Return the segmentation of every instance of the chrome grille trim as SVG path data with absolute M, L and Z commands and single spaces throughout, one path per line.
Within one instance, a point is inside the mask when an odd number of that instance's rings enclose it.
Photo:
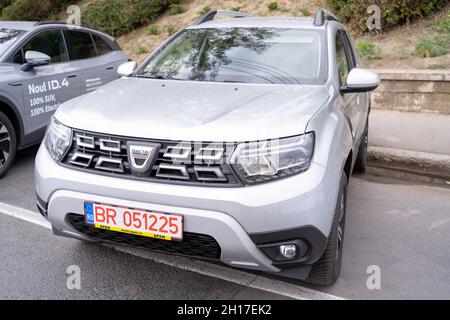
M 91 164 L 94 157 L 94 155 L 93 154 L 89 154 L 78 152 L 76 152 L 71 158 L 70 163 L 77 166 L 85 167 L 89 167 Z M 83 159 L 87 161 L 88 162 L 80 162 L 79 159 Z
M 78 146 L 86 148 L 94 149 L 95 147 L 95 141 L 93 137 L 86 136 L 78 134 L 76 136 L 76 142 Z
M 180 160 L 187 160 L 191 154 L 192 149 L 190 147 L 180 146 L 169 146 L 163 156 L 165 158 L 175 159 Z M 175 150 L 182 151 L 180 152 L 175 152 Z
M 100 156 L 95 166 L 95 169 L 100 170 L 114 172 L 120 173 L 124 173 L 124 168 L 123 163 L 121 159 L 108 158 L 103 156 Z M 116 168 L 106 167 L 105 168 L 104 164 L 111 164 L 117 166 Z
M 100 150 L 104 151 L 113 152 L 117 152 L 117 153 L 121 152 L 121 142 L 116 140 L 99 139 L 100 146 Z M 112 146 L 107 146 L 109 145 L 114 145 Z
M 221 148 L 222 149 L 216 148 L 201 148 L 195 157 L 195 160 L 212 161 L 218 161 L 223 158 L 225 149 Z
M 185 165 L 180 165 L 160 164 L 157 172 L 156 177 L 183 180 L 189 180 L 190 178 L 189 174 Z M 179 171 L 180 175 L 165 173 L 160 173 L 164 170 L 175 171 Z
M 235 150 L 236 143 L 174 141 L 128 137 L 124 137 L 81 131 L 74 128 L 72 138 L 72 143 L 70 148 L 59 164 L 71 169 L 99 175 L 147 182 L 210 187 L 240 187 L 244 185 L 229 163 L 230 154 Z M 160 146 L 154 156 L 151 164 L 146 172 L 140 173 L 132 170 L 129 154 L 129 145 L 156 145 Z M 116 147 L 120 144 L 120 150 L 113 148 L 119 152 L 102 150 L 101 145 L 101 140 L 106 142 L 106 147 L 114 147 L 107 142 L 112 141 L 117 141 Z M 217 160 L 204 159 L 196 158 L 200 151 L 206 156 L 208 151 Z M 180 158 L 168 158 L 163 155 L 176 156 Z M 211 153 L 208 149 L 218 149 Z M 223 156 L 220 160 L 218 156 L 221 152 Z
M 225 182 L 228 180 L 227 179 L 220 168 L 218 167 L 205 167 L 195 166 L 194 169 L 196 176 L 199 181 L 218 182 Z M 211 177 L 203 177 L 202 178 L 201 173 L 213 174 L 216 176 L 215 178 Z

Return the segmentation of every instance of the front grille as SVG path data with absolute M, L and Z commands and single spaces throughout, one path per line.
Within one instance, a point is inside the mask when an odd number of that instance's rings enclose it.
M 120 137 L 78 131 L 74 131 L 71 148 L 63 159 L 61 163 L 79 170 L 96 172 L 97 174 L 112 175 L 127 178 L 158 182 L 215 186 L 225 186 L 236 187 L 243 185 L 227 161 L 231 152 L 235 149 L 235 144 L 194 143 L 171 141 L 146 140 Z M 128 153 L 128 148 L 130 144 L 154 145 L 161 146 L 152 167 L 144 174 L 133 172 Z M 137 159 L 133 165 L 144 165 Z
M 214 260 L 219 260 L 221 255 L 221 249 L 218 243 L 213 237 L 206 235 L 191 233 L 184 233 L 183 237 L 183 241 L 169 241 L 132 235 L 99 229 L 85 222 L 85 216 L 76 214 L 68 214 L 67 220 L 74 229 L 94 240 L 122 245 L 141 248 L 147 250 L 205 259 Z

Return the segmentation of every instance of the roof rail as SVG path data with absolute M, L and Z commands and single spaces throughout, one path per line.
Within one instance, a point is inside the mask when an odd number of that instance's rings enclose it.
M 229 16 L 233 18 L 238 18 L 251 17 L 252 15 L 236 11 L 228 10 L 211 10 L 203 16 L 196 21 L 193 25 L 198 25 L 211 21 L 217 16 Z
M 45 25 L 56 24 L 62 25 L 66 25 L 68 24 L 67 22 L 55 21 L 45 21 L 43 22 L 39 22 L 35 23 L 35 26 Z
M 318 10 L 318 11 L 315 18 L 314 23 L 315 26 L 323 26 L 325 23 L 325 21 L 339 21 L 337 17 L 331 12 L 325 9 L 322 8 Z

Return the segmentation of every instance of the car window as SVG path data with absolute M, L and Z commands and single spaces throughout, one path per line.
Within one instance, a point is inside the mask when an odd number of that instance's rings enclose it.
M 320 82 L 324 68 L 322 49 L 323 45 L 323 35 L 317 31 L 282 28 L 226 28 L 220 29 L 207 28 L 203 29 L 189 29 L 184 31 L 167 45 L 158 53 L 142 68 L 138 76 L 145 77 L 160 77 L 184 80 L 228 82 L 291 84 L 310 84 Z
M 350 70 L 351 70 L 357 66 L 356 58 L 354 52 L 350 39 L 347 33 L 342 31 L 341 34 L 341 35 L 343 38 L 344 44 L 346 51 L 347 57 L 349 62 L 349 66 Z
M 109 46 L 103 39 L 96 35 L 92 35 L 94 40 L 96 49 L 99 56 L 102 55 L 106 54 L 112 51 L 112 50 Z
M 25 53 L 28 51 L 35 51 L 43 53 L 48 55 L 51 59 L 51 63 L 57 63 L 67 61 L 67 57 L 64 40 L 62 34 L 59 30 L 52 30 L 50 31 L 45 31 L 40 33 L 35 36 L 23 46 L 23 52 Z M 19 59 L 18 55 L 16 59 Z
M 22 37 L 25 32 L 21 30 L 10 29 L 4 28 L 0 28 L 0 55 L 2 54 L 12 46 Z
M 90 33 L 77 31 L 64 31 L 66 39 L 69 52 L 69 56 L 70 60 L 78 60 L 92 58 L 98 56 Z
M 348 61 L 346 52 L 343 39 L 342 38 L 340 33 L 337 33 L 336 38 L 336 51 L 337 63 L 339 74 L 340 86 L 344 86 L 347 82 L 347 78 L 350 71 L 350 66 Z
M 16 64 L 23 64 L 25 63 L 23 55 L 22 49 L 19 49 L 8 61 L 8 62 Z

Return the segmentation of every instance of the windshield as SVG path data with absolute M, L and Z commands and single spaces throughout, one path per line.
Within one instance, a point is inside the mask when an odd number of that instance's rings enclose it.
M 16 41 L 17 41 L 24 32 L 25 31 L 10 29 L 0 28 L 0 55 L 1 55 Z
M 204 28 L 206 29 L 187 29 L 165 46 L 141 68 L 137 76 L 164 79 L 228 82 L 286 84 L 315 84 L 322 83 L 323 67 L 323 59 L 321 53 L 323 37 L 319 31 L 309 30 L 269 28 L 236 28 L 214 29 Z

